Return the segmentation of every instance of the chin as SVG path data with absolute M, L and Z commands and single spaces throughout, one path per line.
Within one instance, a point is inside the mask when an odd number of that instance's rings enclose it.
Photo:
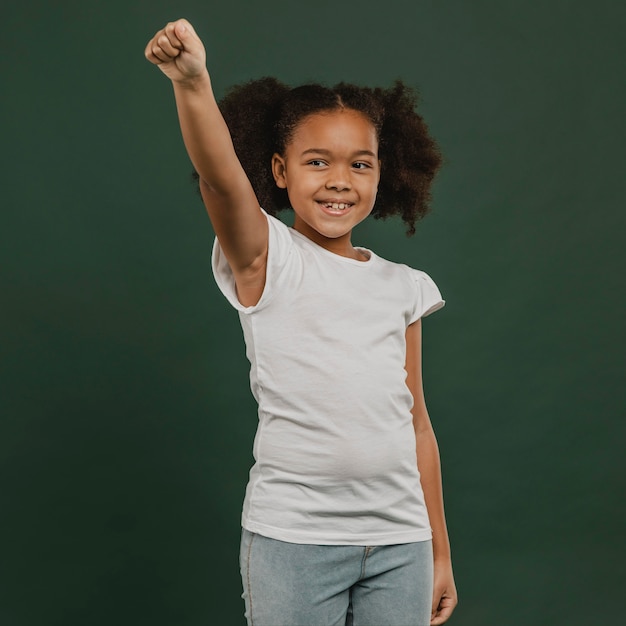
M 342 225 L 336 224 L 332 225 L 324 224 L 319 224 L 313 227 L 319 234 L 327 238 L 332 239 L 336 239 L 350 234 L 355 224 L 346 225 Z

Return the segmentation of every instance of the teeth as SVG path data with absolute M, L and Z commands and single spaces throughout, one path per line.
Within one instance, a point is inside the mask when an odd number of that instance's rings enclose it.
M 349 206 L 348 204 L 344 203 L 325 203 L 326 208 L 331 208 L 335 210 L 343 210 Z

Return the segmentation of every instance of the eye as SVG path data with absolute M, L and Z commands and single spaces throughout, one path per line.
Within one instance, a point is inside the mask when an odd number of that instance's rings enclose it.
M 314 159 L 307 162 L 307 165 L 311 165 L 315 167 L 321 167 L 325 165 L 325 162 L 319 159 Z
M 353 164 L 353 168 L 362 170 L 366 169 L 371 168 L 371 165 L 367 163 L 363 162 L 356 162 Z

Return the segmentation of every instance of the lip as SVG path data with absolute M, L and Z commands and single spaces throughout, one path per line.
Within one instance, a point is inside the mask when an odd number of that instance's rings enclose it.
M 335 217 L 339 216 L 343 216 L 347 214 L 351 211 L 355 204 L 355 203 L 347 201 L 344 199 L 338 199 L 330 198 L 328 199 L 320 200 L 316 200 L 316 202 L 319 206 L 322 211 L 326 214 Z M 334 209 L 324 206 L 329 203 L 344 204 L 348 204 L 351 205 L 344 209 Z

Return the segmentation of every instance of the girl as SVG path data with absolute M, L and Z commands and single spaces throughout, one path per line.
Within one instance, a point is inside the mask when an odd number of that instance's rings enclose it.
M 445 623 L 457 603 L 443 504 L 438 449 L 425 404 L 421 376 L 421 319 L 446 304 L 427 273 L 388 261 L 351 243 L 352 228 L 371 214 L 378 218 L 400 213 L 412 235 L 415 221 L 427 211 L 430 183 L 441 162 L 439 154 L 414 106 L 416 98 L 400 83 L 390 90 L 360 88 L 342 83 L 331 90 L 316 84 L 290 89 L 272 78 L 260 79 L 234 89 L 218 107 L 213 94 L 202 43 L 188 21 L 181 19 L 156 32 L 144 54 L 172 81 L 184 143 L 197 173 L 201 195 L 216 233 L 212 261 L 217 284 L 239 314 L 251 367 L 250 382 L 259 407 L 259 424 L 254 444 L 255 464 L 251 470 L 243 508 L 240 561 L 247 621 L 253 626 L 421 626 Z M 273 215 L 286 206 L 294 210 L 293 228 L 288 228 Z

